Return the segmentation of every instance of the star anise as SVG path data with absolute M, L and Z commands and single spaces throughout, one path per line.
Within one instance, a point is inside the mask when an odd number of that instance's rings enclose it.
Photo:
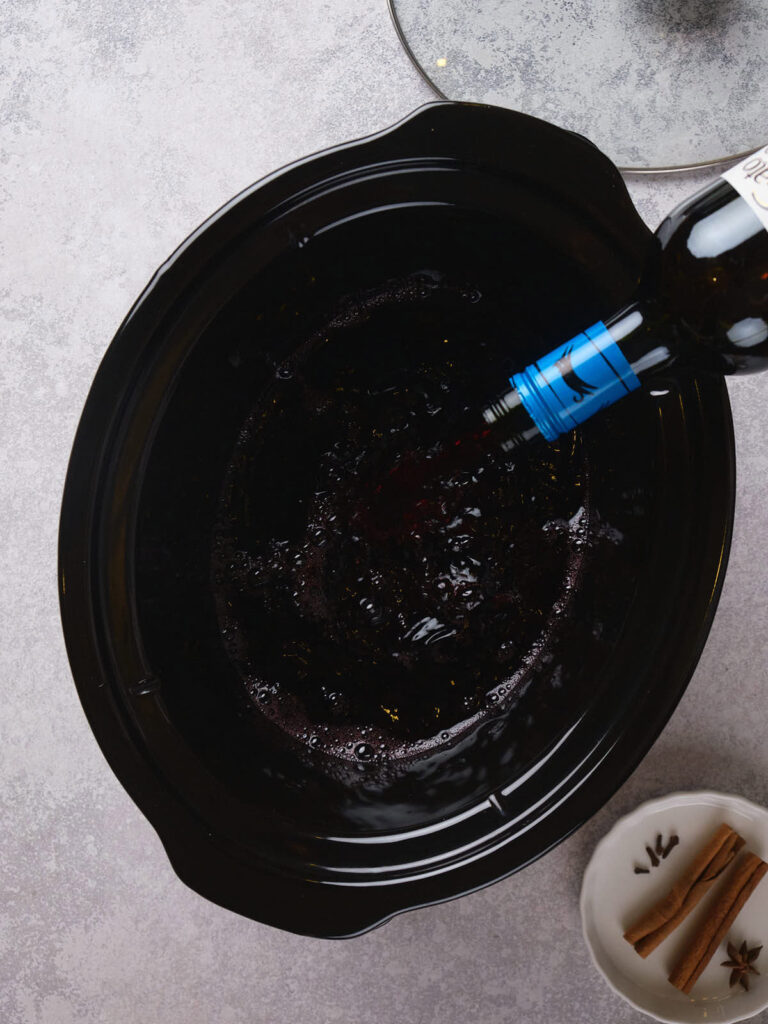
M 762 949 L 762 945 L 749 949 L 745 940 L 738 949 L 733 943 L 728 942 L 727 949 L 729 960 L 722 962 L 722 966 L 731 967 L 729 986 L 733 986 L 738 982 L 745 990 L 749 992 L 749 974 L 759 975 L 759 971 L 752 965 Z

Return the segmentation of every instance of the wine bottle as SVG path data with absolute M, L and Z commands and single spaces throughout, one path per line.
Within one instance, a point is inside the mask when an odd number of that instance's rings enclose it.
M 493 438 L 507 450 L 540 436 L 551 441 L 676 365 L 726 374 L 753 372 L 768 368 L 768 145 L 734 167 L 670 213 L 657 230 L 654 251 L 632 302 L 571 338 L 509 379 L 512 387 L 483 409 L 483 416 Z

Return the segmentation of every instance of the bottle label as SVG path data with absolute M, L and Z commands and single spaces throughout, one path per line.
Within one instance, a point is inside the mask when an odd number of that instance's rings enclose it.
M 510 378 L 510 383 L 518 392 L 524 407 L 546 439 L 552 442 L 561 434 L 574 428 L 596 413 L 639 387 L 640 383 L 618 345 L 602 322 L 598 322 Z
M 748 203 L 762 223 L 764 227 L 768 229 L 768 146 L 766 146 L 726 172 L 722 176 Z

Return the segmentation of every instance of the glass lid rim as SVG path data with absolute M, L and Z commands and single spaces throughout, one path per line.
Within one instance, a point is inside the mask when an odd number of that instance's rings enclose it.
M 705 161 L 655 166 L 628 166 L 617 164 L 617 169 L 624 175 L 645 175 L 689 173 L 712 168 L 736 162 L 748 156 L 755 151 L 751 147 L 736 153 L 709 159 Z M 416 56 L 408 40 L 396 10 L 395 0 L 386 0 L 390 18 L 399 41 L 409 60 L 424 82 L 429 86 L 439 99 L 451 102 L 453 98 L 448 96 L 432 79 Z

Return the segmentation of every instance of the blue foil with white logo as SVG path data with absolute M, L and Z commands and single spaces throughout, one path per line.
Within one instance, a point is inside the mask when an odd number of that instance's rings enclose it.
M 546 439 L 551 441 L 638 388 L 641 384 L 621 350 L 603 323 L 599 321 L 509 379 L 518 392 L 524 407 Z

